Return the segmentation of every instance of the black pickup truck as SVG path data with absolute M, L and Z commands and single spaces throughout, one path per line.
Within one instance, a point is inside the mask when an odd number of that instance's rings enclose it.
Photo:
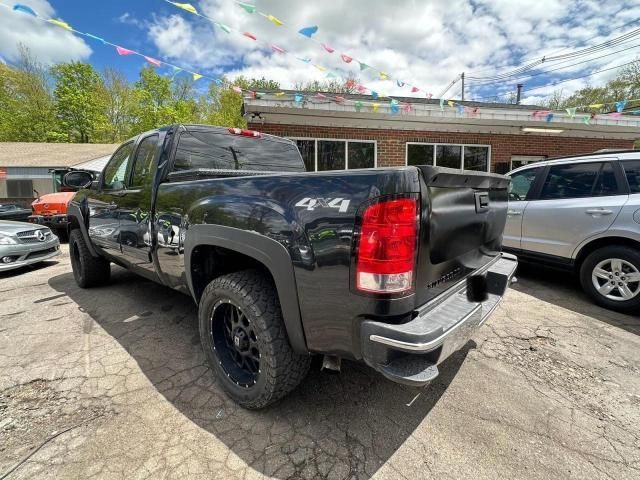
M 70 256 L 75 279 L 81 288 L 108 282 L 111 262 L 193 297 L 199 306 L 200 341 L 210 364 L 229 396 L 246 408 L 262 408 L 292 391 L 306 376 L 312 355 L 323 355 L 326 367 L 339 369 L 341 358 L 362 360 L 393 381 L 422 387 L 438 375 L 438 365 L 468 341 L 473 329 L 483 323 L 499 303 L 511 280 L 517 263 L 515 257 L 500 252 L 507 211 L 508 177 L 425 166 L 306 173 L 302 158 L 293 141 L 248 130 L 191 125 L 175 125 L 141 134 L 122 145 L 113 155 L 97 182 L 87 173 L 75 171 L 64 177 L 67 186 L 81 187 L 69 206 Z

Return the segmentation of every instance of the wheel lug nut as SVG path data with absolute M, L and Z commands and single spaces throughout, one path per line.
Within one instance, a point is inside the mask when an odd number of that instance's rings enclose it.
M 619 282 L 618 285 L 619 286 L 623 286 L 623 282 Z

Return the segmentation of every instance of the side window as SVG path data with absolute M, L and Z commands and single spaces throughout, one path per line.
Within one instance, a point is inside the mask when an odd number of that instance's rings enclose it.
M 630 161 L 620 161 L 626 174 L 630 189 L 630 193 L 634 194 L 636 193 L 640 193 L 640 160 L 634 160 Z
M 591 196 L 604 196 L 617 195 L 619 192 L 618 186 L 612 164 L 609 162 L 605 162 L 600 171 Z
M 526 200 L 528 194 L 535 180 L 536 176 L 540 170 L 540 166 L 535 168 L 532 168 L 522 171 L 516 173 L 511 176 L 511 183 L 509 189 L 509 201 L 517 201 Z
M 136 153 L 133 168 L 133 174 L 131 182 L 131 188 L 142 187 L 149 183 L 152 176 L 152 164 L 154 156 L 157 150 L 158 135 L 153 135 L 142 140 Z
M 104 171 L 102 188 L 106 190 L 121 190 L 125 188 L 126 176 L 129 169 L 130 160 L 133 149 L 133 142 L 129 142 L 116 151 L 106 166 Z
M 543 200 L 591 197 L 597 184 L 600 171 L 604 164 L 600 162 L 594 163 L 583 163 L 559 165 L 552 166 L 544 183 L 540 197 Z

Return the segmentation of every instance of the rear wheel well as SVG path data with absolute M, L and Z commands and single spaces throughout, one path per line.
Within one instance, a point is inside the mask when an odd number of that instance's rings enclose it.
M 216 278 L 226 274 L 249 269 L 259 270 L 273 284 L 275 284 L 272 274 L 264 264 L 249 256 L 223 247 L 208 245 L 199 245 L 193 249 L 191 256 L 190 269 L 192 283 L 196 301 L 199 302 L 203 292 L 207 285 Z
M 630 239 L 622 237 L 605 237 L 594 240 L 582 247 L 577 256 L 575 262 L 576 269 L 579 270 L 585 259 L 593 252 L 601 248 L 609 246 L 626 246 L 640 251 L 640 242 Z

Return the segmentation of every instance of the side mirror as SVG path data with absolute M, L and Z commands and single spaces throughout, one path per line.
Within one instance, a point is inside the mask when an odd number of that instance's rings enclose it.
M 92 185 L 93 178 L 92 174 L 88 172 L 79 170 L 77 171 L 71 171 L 64 175 L 62 182 L 64 186 L 75 189 L 81 189 L 88 188 Z

